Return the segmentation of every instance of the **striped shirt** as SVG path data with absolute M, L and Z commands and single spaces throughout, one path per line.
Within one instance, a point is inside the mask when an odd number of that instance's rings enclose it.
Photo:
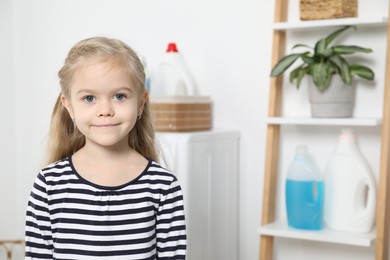
M 158 164 L 150 160 L 145 170 L 135 179 L 123 185 L 114 187 L 107 187 L 94 184 L 84 179 L 77 173 L 72 164 L 71 156 L 46 167 L 40 171 L 33 185 L 27 209 L 26 220 L 26 259 L 64 259 L 68 260 L 97 259 L 138 259 L 185 259 L 186 249 L 186 235 L 182 192 L 176 177 Z

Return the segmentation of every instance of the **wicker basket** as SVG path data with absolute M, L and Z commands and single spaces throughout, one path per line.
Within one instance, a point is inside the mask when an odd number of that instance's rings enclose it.
M 300 19 L 303 20 L 333 19 L 334 18 L 357 17 L 357 7 L 358 5 L 357 0 L 300 0 Z
M 211 129 L 211 100 L 209 97 L 201 96 L 168 96 L 166 97 L 151 97 L 151 109 L 156 130 L 162 132 L 182 132 L 208 130 Z

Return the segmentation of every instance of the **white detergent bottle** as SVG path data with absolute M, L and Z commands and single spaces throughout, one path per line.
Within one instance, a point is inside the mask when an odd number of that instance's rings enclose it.
M 179 96 L 196 95 L 196 89 L 194 81 L 192 76 L 186 64 L 175 43 L 169 43 L 165 54 L 162 61 L 159 65 L 153 76 L 152 88 L 153 90 L 153 95 L 160 96 Z
M 375 219 L 376 197 L 376 184 L 375 179 L 367 162 L 359 150 L 355 142 L 355 137 L 351 129 L 343 129 L 339 137 L 338 145 L 336 150 L 329 160 L 326 166 L 324 176 L 325 195 L 324 204 L 324 222 L 327 227 L 334 230 L 362 233 L 370 232 L 373 227 Z

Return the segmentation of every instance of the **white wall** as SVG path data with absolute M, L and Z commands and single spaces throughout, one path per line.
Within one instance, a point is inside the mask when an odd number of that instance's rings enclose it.
M 10 238 L 16 238 L 12 228 L 17 224 L 14 221 L 16 214 L 14 206 L 17 203 L 18 195 L 15 191 L 17 174 L 15 170 L 15 108 L 14 110 L 15 103 L 14 86 L 13 77 L 14 73 L 13 50 L 13 32 L 12 34 L 13 15 L 12 0 L 0 1 L 0 30 L 1 34 L 0 45 L 0 90 L 1 88 L 0 103 L 1 118 L 0 129 L 0 182 L 0 239 L 7 237 Z
M 262 189 L 262 175 L 264 170 L 265 124 L 267 105 L 271 51 L 273 11 L 274 1 L 245 0 L 241 1 L 225 0 L 168 0 L 164 1 L 140 0 L 59 0 L 55 1 L 47 0 L 3 0 L 0 5 L 1 51 L 0 70 L 5 76 L 0 78 L 2 93 L 1 112 L 7 111 L 0 130 L 1 138 L 0 163 L 2 167 L 0 189 L 1 212 L 0 217 L 0 238 L 23 237 L 25 207 L 32 182 L 40 167 L 52 107 L 59 90 L 57 73 L 70 47 L 80 39 L 97 35 L 115 37 L 125 41 L 145 57 L 152 68 L 156 66 L 168 42 L 176 41 L 196 80 L 201 94 L 210 95 L 213 100 L 213 123 L 216 128 L 238 129 L 241 133 L 240 168 L 240 238 L 240 260 L 257 259 L 259 238 L 257 232 L 260 220 Z M 317 248 L 328 249 L 328 245 L 316 244 L 304 244 L 288 241 L 280 247 L 282 252 L 278 259 L 301 259 L 302 251 L 308 251 L 315 256 Z M 342 248 L 338 259 L 343 259 L 351 248 Z M 14 219 L 14 227 L 7 226 L 3 221 Z M 369 254 L 365 254 L 362 259 L 371 259 Z

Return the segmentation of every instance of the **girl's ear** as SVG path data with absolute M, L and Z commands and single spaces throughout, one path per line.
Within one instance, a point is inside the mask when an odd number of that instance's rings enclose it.
M 62 95 L 61 96 L 61 101 L 62 105 L 66 108 L 71 118 L 74 119 L 74 115 L 72 107 L 70 103 L 70 102 L 66 96 Z
M 144 106 L 147 101 L 149 97 L 148 92 L 149 91 L 145 90 L 141 97 L 140 104 L 139 112 L 138 115 L 142 114 L 144 107 Z

